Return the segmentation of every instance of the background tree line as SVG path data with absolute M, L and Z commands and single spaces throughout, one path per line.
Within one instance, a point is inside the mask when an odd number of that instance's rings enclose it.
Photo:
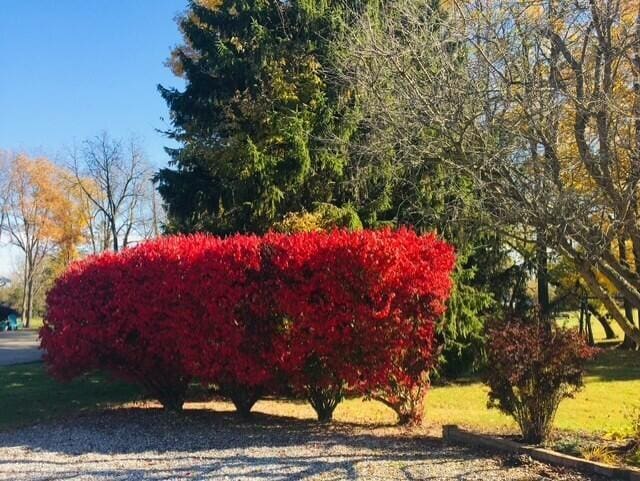
M 563 281 L 552 276 L 552 263 L 568 262 L 582 284 L 635 344 L 640 338 L 633 311 L 638 308 L 637 246 L 638 212 L 638 159 L 640 132 L 640 86 L 638 79 L 640 36 L 639 4 L 632 1 L 583 1 L 559 2 L 553 1 L 455 2 L 396 1 L 387 3 L 383 13 L 361 16 L 358 28 L 348 35 L 339 65 L 343 78 L 357 89 L 367 112 L 365 123 L 372 132 L 387 133 L 408 150 L 395 160 L 406 165 L 420 164 L 424 158 L 441 158 L 453 172 L 468 177 L 490 225 L 523 255 L 532 255 L 538 282 L 538 302 L 543 315 L 552 315 L 555 305 L 549 294 L 549 283 Z

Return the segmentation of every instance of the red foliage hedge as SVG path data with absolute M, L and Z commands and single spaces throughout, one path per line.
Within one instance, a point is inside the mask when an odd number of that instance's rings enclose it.
M 322 419 L 330 419 L 334 406 L 348 393 L 377 396 L 396 406 L 420 385 L 433 362 L 435 321 L 442 314 L 451 286 L 450 274 L 455 261 L 452 247 L 432 236 L 420 236 L 408 229 L 374 231 L 288 234 L 270 234 L 263 237 L 237 235 L 224 239 L 204 235 L 168 237 L 145 243 L 118 254 L 107 253 L 75 263 L 57 282 L 48 295 L 46 321 L 40 335 L 50 373 L 61 379 L 69 379 L 93 369 L 103 369 L 114 376 L 142 385 L 168 408 L 178 409 L 184 401 L 186 387 L 192 378 L 218 386 L 245 414 L 261 394 L 284 383 L 308 398 Z

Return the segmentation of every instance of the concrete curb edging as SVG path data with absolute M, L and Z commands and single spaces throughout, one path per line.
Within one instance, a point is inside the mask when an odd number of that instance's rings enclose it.
M 510 453 L 525 454 L 538 461 L 553 465 L 576 469 L 586 473 L 595 474 L 622 481 L 640 481 L 640 469 L 616 467 L 571 456 L 546 449 L 525 445 L 506 439 L 464 431 L 455 425 L 444 425 L 443 430 L 443 440 L 446 442 L 491 449 Z

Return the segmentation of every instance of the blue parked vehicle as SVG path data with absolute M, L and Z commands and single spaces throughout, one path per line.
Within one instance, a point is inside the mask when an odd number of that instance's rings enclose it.
M 18 330 L 24 327 L 21 321 L 20 314 L 15 310 L 9 306 L 0 304 L 0 331 Z
M 23 328 L 23 325 L 20 317 L 19 317 L 15 314 L 10 314 L 8 317 L 8 323 L 9 327 L 8 330 L 16 331 Z

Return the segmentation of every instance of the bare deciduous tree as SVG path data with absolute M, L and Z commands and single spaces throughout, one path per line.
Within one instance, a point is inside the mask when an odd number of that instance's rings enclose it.
M 154 194 L 151 182 L 151 171 L 139 142 L 134 138 L 124 141 L 112 138 L 104 132 L 97 136 L 84 141 L 79 149 L 71 150 L 70 165 L 90 207 L 91 214 L 89 232 L 93 251 L 97 252 L 110 248 L 116 251 L 126 247 L 134 239 L 147 236 L 150 216 L 147 212 Z
M 539 269 L 543 269 L 550 248 L 571 260 L 594 295 L 598 297 L 628 337 L 639 343 L 640 330 L 625 314 L 601 280 L 605 278 L 632 307 L 640 309 L 640 227 L 638 215 L 638 185 L 640 178 L 640 20 L 638 2 L 597 0 L 549 1 L 534 2 L 518 0 L 499 2 L 483 0 L 443 2 L 436 8 L 433 1 L 399 0 L 386 3 L 383 12 L 363 16 L 358 32 L 349 35 L 338 61 L 342 73 L 357 93 L 368 135 L 360 149 L 372 158 L 392 148 L 397 163 L 420 164 L 436 156 L 474 180 L 476 190 L 496 228 L 526 242 L 537 244 Z M 619 245 L 627 246 L 631 255 L 621 255 Z

